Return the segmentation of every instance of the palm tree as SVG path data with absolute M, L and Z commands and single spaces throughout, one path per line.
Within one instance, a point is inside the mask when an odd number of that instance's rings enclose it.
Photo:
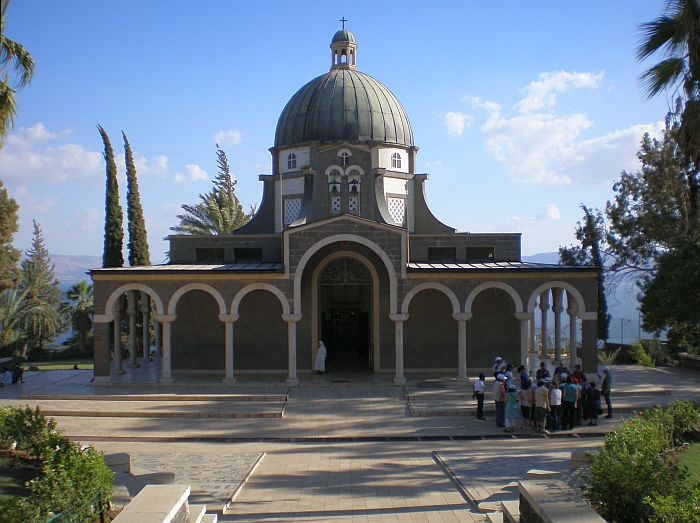
M 662 53 L 664 59 L 643 73 L 642 80 L 650 98 L 667 89 L 673 89 L 672 98 L 679 98 L 679 107 L 676 113 L 681 119 L 674 138 L 687 156 L 687 167 L 685 175 L 690 197 L 689 206 L 689 215 L 692 226 L 691 239 L 697 239 L 700 226 L 698 212 L 700 192 L 700 3 L 696 0 L 667 0 L 664 14 L 652 21 L 642 25 L 642 41 L 637 50 L 638 60 L 644 60 L 657 53 Z
M 31 54 L 20 44 L 11 40 L 5 36 L 5 19 L 3 14 L 0 18 L 0 150 L 4 144 L 4 136 L 12 129 L 16 113 L 15 96 L 15 89 L 29 84 L 34 73 L 35 64 Z M 10 70 L 15 72 L 16 81 L 12 84 Z
M 93 285 L 85 280 L 81 280 L 72 285 L 67 292 L 67 297 L 69 302 L 72 330 L 78 334 L 78 343 L 80 352 L 85 351 L 87 336 L 93 324 L 92 320 L 93 306 Z
M 217 152 L 219 173 L 213 183 L 214 186 L 210 192 L 204 195 L 200 194 L 200 203 L 193 205 L 183 204 L 182 208 L 185 212 L 177 217 L 180 221 L 179 225 L 171 228 L 174 232 L 191 235 L 216 235 L 229 234 L 249 221 L 255 213 L 255 208 L 251 207 L 250 212 L 246 214 L 235 193 L 235 186 L 236 182 L 231 176 L 226 154 L 217 144 Z
M 27 307 L 26 297 L 28 292 L 17 289 L 5 290 L 0 295 L 0 345 L 4 348 L 16 341 L 21 337 L 22 331 L 21 327 Z

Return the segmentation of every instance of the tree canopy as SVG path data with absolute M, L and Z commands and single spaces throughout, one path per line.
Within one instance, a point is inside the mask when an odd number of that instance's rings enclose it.
M 213 187 L 211 191 L 203 195 L 199 195 L 200 202 L 194 205 L 182 204 L 183 214 L 176 216 L 180 221 L 179 225 L 170 228 L 176 233 L 192 235 L 216 235 L 229 234 L 249 221 L 255 213 L 255 209 L 251 207 L 250 212 L 245 212 L 235 193 L 236 182 L 231 175 L 227 157 L 224 151 L 217 145 L 217 163 L 219 172 L 213 183 Z
M 148 242 L 146 225 L 141 204 L 136 169 L 130 145 L 124 132 L 122 132 L 124 142 L 127 184 L 127 215 L 129 239 L 127 246 L 129 254 L 129 262 L 130 266 L 137 266 L 150 265 L 149 247 Z
M 117 170 L 112 145 L 106 132 L 99 124 L 97 127 L 102 138 L 104 146 L 103 156 L 106 163 L 105 219 L 103 259 L 103 267 L 122 267 L 124 263 L 122 250 L 123 246 L 123 212 L 119 200 L 119 194 L 117 176 Z
M 14 248 L 12 244 L 14 234 L 19 230 L 18 219 L 18 211 L 19 207 L 15 200 L 10 197 L 1 180 L 0 181 L 0 292 L 6 289 L 13 287 L 19 280 L 20 275 L 18 268 L 18 264 L 20 256 L 20 251 Z

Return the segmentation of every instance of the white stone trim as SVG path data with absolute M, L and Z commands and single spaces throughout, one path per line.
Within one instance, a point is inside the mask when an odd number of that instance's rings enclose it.
M 497 288 L 506 292 L 511 298 L 515 307 L 515 314 L 523 312 L 523 304 L 520 296 L 515 289 L 506 283 L 499 281 L 489 281 L 480 284 L 470 292 L 466 300 L 464 309 L 467 314 L 472 314 L 472 305 L 477 296 L 483 291 L 490 288 Z
M 544 283 L 539 286 L 532 292 L 528 301 L 527 308 L 527 312 L 534 312 L 535 308 L 535 303 L 537 299 L 542 292 L 556 287 L 565 289 L 574 299 L 579 311 L 577 315 L 583 319 L 585 314 L 591 314 L 586 312 L 585 302 L 579 290 L 569 283 L 562 281 L 553 281 Z M 597 312 L 593 312 L 595 318 L 597 318 Z M 572 306 L 569 303 L 567 307 Z M 593 318 L 585 318 L 588 319 L 595 319 Z M 567 295 L 567 301 L 569 296 Z
M 290 315 L 290 310 L 289 301 L 283 292 L 278 288 L 270 284 L 257 282 L 247 285 L 237 292 L 232 301 L 231 310 L 231 314 L 235 315 L 239 315 L 239 306 L 244 297 L 249 293 L 256 290 L 263 290 L 271 293 L 277 297 L 281 304 L 282 308 L 282 315 Z
M 105 305 L 104 314 L 110 316 L 114 316 L 114 307 L 120 296 L 127 292 L 136 290 L 148 294 L 155 304 L 156 310 L 156 314 L 161 314 L 165 313 L 165 310 L 163 302 L 157 292 L 147 285 L 139 283 L 129 283 L 119 287 L 110 294 Z
M 211 295 L 216 301 L 219 307 L 219 314 L 227 314 L 225 301 L 219 291 L 210 285 L 197 282 L 192 283 L 189 283 L 177 289 L 171 298 L 168 304 L 168 314 L 174 315 L 176 314 L 177 304 L 181 297 L 188 292 L 195 290 L 201 290 Z
M 452 305 L 452 309 L 453 314 L 457 314 L 461 312 L 458 298 L 452 290 L 442 283 L 432 282 L 424 282 L 413 287 L 408 291 L 403 300 L 401 308 L 401 314 L 409 314 L 409 307 L 412 300 L 417 294 L 426 289 L 432 289 L 443 293 L 449 300 Z

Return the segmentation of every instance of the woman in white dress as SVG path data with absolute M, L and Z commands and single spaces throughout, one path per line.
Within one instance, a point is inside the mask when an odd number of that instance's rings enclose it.
M 315 359 L 314 368 L 319 374 L 325 374 L 325 364 L 327 356 L 327 350 L 323 342 L 324 341 L 319 340 Z

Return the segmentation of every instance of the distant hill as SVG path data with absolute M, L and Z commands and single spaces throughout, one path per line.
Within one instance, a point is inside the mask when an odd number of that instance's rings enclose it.
M 528 262 L 536 263 L 555 264 L 559 264 L 559 252 L 546 252 L 544 253 L 540 253 L 529 256 L 522 256 L 522 260 Z
M 99 256 L 58 255 L 52 253 L 50 256 L 51 260 L 55 266 L 54 273 L 57 279 L 61 283 L 61 287 L 69 287 L 78 280 L 86 280 L 90 281 L 90 276 L 86 273 L 91 269 L 101 267 L 103 259 Z

